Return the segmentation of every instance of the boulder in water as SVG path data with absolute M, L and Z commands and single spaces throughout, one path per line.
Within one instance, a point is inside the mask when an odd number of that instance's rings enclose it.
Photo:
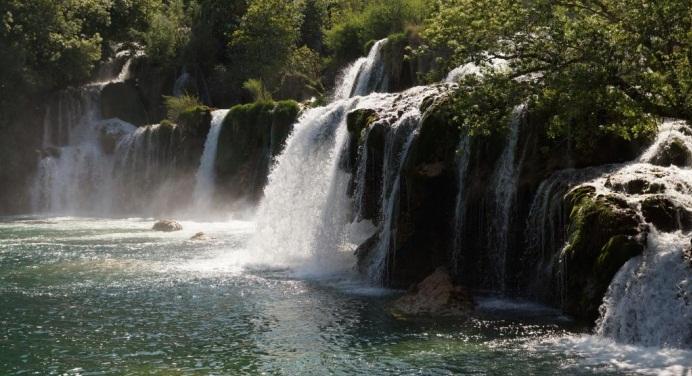
M 642 213 L 647 221 L 651 223 L 658 229 L 665 232 L 672 232 L 678 230 L 682 230 L 687 231 L 692 229 L 692 212 L 677 204 L 670 199 L 664 196 L 659 195 L 646 198 L 641 204 Z
M 442 267 L 438 267 L 435 271 L 421 282 L 413 287 L 408 293 L 394 302 L 392 306 L 392 314 L 414 315 L 453 316 L 466 316 L 474 309 L 474 302 L 470 293 L 463 287 L 454 284 L 446 269 Z
M 179 231 L 183 229 L 181 225 L 177 222 L 173 220 L 167 219 L 163 219 L 155 223 L 152 229 L 156 231 L 169 232 Z
M 652 163 L 657 165 L 664 166 L 676 165 L 681 167 L 690 165 L 688 164 L 692 159 L 692 153 L 687 146 L 684 141 L 677 137 L 673 137 L 662 145 L 656 156 L 652 159 Z
M 203 232 L 198 232 L 190 238 L 190 240 L 195 241 L 207 241 L 211 239 Z

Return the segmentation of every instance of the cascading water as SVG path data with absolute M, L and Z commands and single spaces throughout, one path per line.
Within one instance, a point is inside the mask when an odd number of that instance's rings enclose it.
M 393 126 L 393 130 L 388 133 L 385 142 L 383 176 L 384 177 L 381 201 L 381 218 L 382 226 L 378 236 L 378 240 L 373 252 L 368 270 L 368 278 L 375 283 L 384 284 L 389 265 L 388 259 L 392 250 L 396 247 L 396 221 L 399 197 L 401 173 L 402 168 L 416 134 L 422 116 L 416 107 L 400 118 Z M 402 145 L 397 145 L 397 140 L 404 140 Z
M 661 233 L 654 231 L 649 234 L 647 249 L 643 255 L 633 258 L 624 265 L 612 281 L 601 309 L 601 316 L 597 323 L 596 333 L 601 336 L 613 338 L 621 342 L 650 346 L 684 348 L 692 348 L 692 281 L 690 277 L 692 266 L 692 260 L 685 258 L 684 251 L 690 247 L 689 234 L 675 233 Z
M 382 48 L 387 44 L 387 39 L 383 39 L 376 42 L 371 49 L 367 57 L 363 60 L 361 64 L 356 63 L 354 66 L 359 68 L 356 77 L 356 81 L 352 84 L 347 86 L 351 87 L 351 96 L 362 96 L 374 92 L 386 92 L 388 88 L 388 83 L 386 79 L 385 68 L 382 53 Z
M 208 212 L 212 207 L 216 181 L 215 168 L 216 155 L 218 147 L 218 142 L 219 136 L 223 122 L 229 110 L 217 110 L 212 113 L 212 119 L 210 129 L 205 141 L 204 148 L 199 167 L 196 174 L 193 195 L 193 210 L 200 213 Z

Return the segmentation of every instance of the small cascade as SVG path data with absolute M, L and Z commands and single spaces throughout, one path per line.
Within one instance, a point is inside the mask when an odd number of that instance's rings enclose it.
M 338 79 L 334 95 L 334 100 L 341 100 L 350 98 L 358 83 L 357 79 L 359 74 L 363 68 L 367 61 L 367 58 L 363 57 L 357 60 L 344 69 L 341 75 Z
M 376 42 L 371 49 L 367 57 L 362 62 L 358 61 L 354 66 L 359 68 L 356 81 L 351 86 L 351 96 L 361 96 L 376 92 L 386 92 L 388 88 L 388 83 L 386 79 L 385 68 L 382 53 L 382 47 L 387 44 L 387 39 L 383 39 Z
M 182 74 L 177 78 L 174 84 L 173 91 L 173 96 L 180 97 L 186 94 L 186 88 L 191 84 L 192 76 L 185 70 L 183 70 Z
M 206 212 L 213 207 L 213 199 L 216 179 L 215 172 L 215 165 L 219 136 L 222 124 L 229 110 L 217 110 L 212 113 L 211 127 L 205 141 L 204 148 L 199 167 L 195 177 L 195 185 L 193 193 L 193 207 L 196 212 L 202 213 Z
M 505 147 L 496 165 L 492 185 L 493 198 L 491 206 L 492 214 L 489 242 L 490 244 L 488 256 L 493 267 L 491 285 L 500 290 L 504 290 L 506 282 L 507 253 L 509 245 L 509 236 L 513 210 L 516 199 L 517 184 L 523 161 L 523 155 L 516 155 L 521 152 L 518 147 L 520 130 L 523 116 L 523 106 L 515 110 L 510 126 Z
M 396 223 L 401 182 L 400 182 L 403 166 L 420 124 L 421 115 L 417 108 L 413 108 L 397 120 L 387 135 L 384 152 L 385 157 L 382 174 L 384 178 L 384 186 L 382 190 L 381 205 L 381 231 L 379 232 L 377 244 L 374 248 L 368 268 L 368 278 L 376 284 L 384 284 L 388 272 L 390 252 L 396 247 Z
M 157 124 L 139 128 L 135 131 L 127 135 L 119 142 L 114 154 L 112 190 L 109 195 L 115 205 L 110 212 L 137 213 L 148 213 L 155 214 L 165 212 L 176 193 L 176 180 L 178 151 L 176 147 L 176 132 L 177 126 L 173 124 Z
M 464 220 L 466 213 L 466 195 L 467 175 L 471 157 L 471 137 L 467 134 L 463 134 L 457 147 L 457 156 L 456 160 L 457 166 L 457 193 L 454 220 L 454 237 L 451 261 L 454 273 L 458 273 L 458 269 L 460 262 L 460 253 L 462 246 L 462 233 L 464 226 Z
M 620 342 L 649 346 L 683 348 L 692 348 L 692 263 L 692 259 L 684 255 L 685 250 L 690 248 L 690 234 L 674 233 L 661 233 L 654 231 L 649 234 L 648 246 L 643 255 L 631 259 L 623 266 L 612 281 L 600 310 L 601 316 L 597 323 L 596 333 L 601 336 L 612 338 Z
M 98 81 L 77 88 L 73 88 L 57 93 L 46 105 L 43 138 L 43 154 L 38 166 L 31 189 L 32 212 L 65 215 L 100 215 L 151 214 L 163 212 L 170 208 L 167 204 L 180 202 L 183 189 L 177 184 L 170 184 L 177 176 L 176 168 L 180 158 L 194 159 L 177 149 L 175 143 L 181 140 L 181 135 L 173 124 L 145 126 L 140 128 L 119 119 L 103 119 L 101 115 L 101 92 L 108 84 L 121 82 L 129 78 L 132 59 L 130 52 L 120 52 L 113 61 L 105 64 L 101 73 L 111 72 L 110 76 L 98 77 Z M 121 66 L 121 71 L 113 72 L 114 65 Z M 125 62 L 115 63 L 126 58 Z

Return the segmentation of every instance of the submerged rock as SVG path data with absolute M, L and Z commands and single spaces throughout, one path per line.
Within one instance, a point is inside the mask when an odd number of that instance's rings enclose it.
M 452 279 L 445 268 L 439 267 L 433 273 L 411 289 L 408 293 L 394 302 L 392 306 L 392 314 L 415 315 L 456 316 L 467 316 L 474 307 L 474 302 L 470 293 L 464 288 L 453 283 Z
M 211 239 L 203 232 L 198 232 L 190 238 L 190 240 L 195 241 L 207 241 Z
M 167 219 L 163 219 L 165 220 L 160 220 L 154 224 L 153 228 L 151 228 L 155 231 L 170 232 L 179 231 L 183 229 L 181 224 L 173 220 Z

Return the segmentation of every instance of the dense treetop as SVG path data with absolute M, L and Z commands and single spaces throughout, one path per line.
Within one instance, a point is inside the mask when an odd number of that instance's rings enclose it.
M 692 118 L 692 82 L 691 73 L 692 8 L 686 0 L 533 0 L 529 1 L 493 0 L 479 1 L 464 0 L 136 0 L 6 0 L 0 3 L 0 109 L 21 96 L 51 91 L 87 81 L 99 63 L 111 57 L 117 49 L 143 49 L 152 64 L 196 70 L 228 95 L 210 104 L 225 105 L 249 99 L 242 84 L 254 80 L 248 87 L 265 86 L 268 93 L 278 90 L 287 76 L 300 77 L 319 91 L 330 84 L 337 69 L 365 52 L 365 47 L 374 40 L 399 32 L 419 41 L 408 53 L 436 57 L 432 71 L 420 72 L 422 80 L 436 81 L 457 65 L 472 63 L 482 67 L 482 74 L 462 77 L 450 116 L 468 129 L 485 132 L 506 121 L 516 106 L 525 105 L 548 120 L 552 133 L 606 131 L 630 138 L 662 117 Z M 501 59 L 500 69 L 493 69 Z

